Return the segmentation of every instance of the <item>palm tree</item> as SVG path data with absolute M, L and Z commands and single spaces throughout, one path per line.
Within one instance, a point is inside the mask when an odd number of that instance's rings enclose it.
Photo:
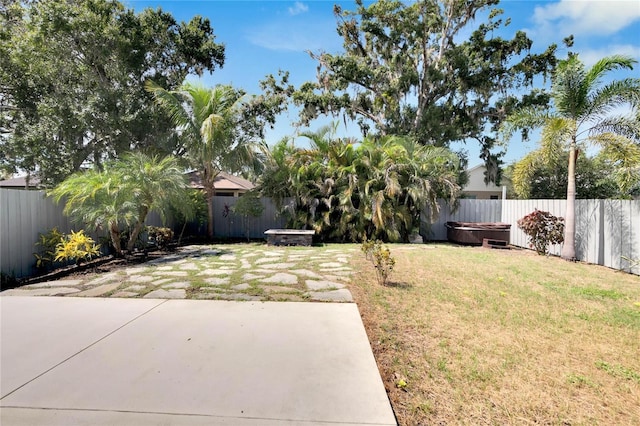
M 460 163 L 458 157 L 446 148 L 424 146 L 409 138 L 388 136 L 379 140 L 365 139 L 359 148 L 357 167 L 360 178 L 359 182 L 360 206 L 362 217 L 367 218 L 373 226 L 370 236 L 380 237 L 392 241 L 406 241 L 412 232 L 419 228 L 421 212 L 427 206 L 433 214 L 438 211 L 437 199 L 443 197 L 452 202 L 460 195 L 460 187 L 457 183 Z
M 602 80 L 609 72 L 619 69 L 632 69 L 637 61 L 630 57 L 616 55 L 603 58 L 593 65 L 590 69 L 586 69 L 576 55 L 570 55 L 568 59 L 560 62 L 552 77 L 551 98 L 554 109 L 546 110 L 531 108 L 523 108 L 512 113 L 503 125 L 502 131 L 507 139 L 517 130 L 526 130 L 532 128 L 542 128 L 540 155 L 550 157 L 557 156 L 562 149 L 569 151 L 567 195 L 564 242 L 561 257 L 570 261 L 575 259 L 575 198 L 576 194 L 575 175 L 577 152 L 587 144 L 596 144 L 603 147 L 612 159 L 619 162 L 622 167 L 618 176 L 621 187 L 630 186 L 637 173 L 636 165 L 640 162 L 638 147 L 640 139 L 640 116 L 636 113 L 640 101 L 640 79 L 630 78 L 603 84 Z M 610 114 L 613 109 L 627 104 L 636 111 L 628 115 L 614 116 Z
M 199 172 L 206 196 L 208 211 L 208 238 L 214 238 L 214 209 L 215 179 L 221 171 L 236 172 L 253 165 L 256 158 L 255 132 L 244 131 L 243 123 L 242 104 L 243 93 L 230 86 L 220 85 L 210 88 L 185 82 L 177 91 L 168 91 L 149 80 L 145 87 L 154 97 L 157 104 L 168 111 L 175 127 L 183 141 L 190 164 Z
M 155 156 L 150 157 L 142 153 L 133 153 L 123 157 L 123 160 L 114 164 L 114 171 L 121 175 L 122 184 L 126 187 L 128 192 L 137 211 L 136 221 L 131 232 L 127 247 L 127 251 L 132 251 L 146 220 L 148 213 L 156 210 L 164 221 L 169 208 L 173 208 L 189 219 L 192 213 L 190 208 L 191 204 L 188 195 L 188 186 L 184 171 L 179 165 L 176 158 L 169 156 L 162 158 Z
M 127 246 L 127 250 L 131 251 L 143 227 L 149 212 L 158 211 L 163 219 L 170 206 L 177 209 L 184 215 L 190 216 L 186 181 L 183 171 L 174 157 L 157 158 L 140 153 L 133 153 L 116 162 L 105 165 L 104 171 L 92 170 L 77 173 L 66 179 L 50 192 L 58 203 L 63 197 L 65 201 L 64 213 L 70 216 L 77 222 L 90 224 L 97 229 L 104 229 L 108 231 L 117 256 L 123 255 L 120 240 L 121 226 L 133 226 Z
M 136 208 L 128 190 L 122 182 L 122 178 L 120 174 L 107 171 L 89 170 L 84 172 L 79 172 L 68 177 L 50 192 L 56 202 L 65 199 L 64 214 L 69 216 L 77 223 L 92 225 L 96 230 L 102 229 L 108 232 L 117 256 L 122 256 L 122 250 L 120 241 L 121 225 L 130 225 L 135 221 L 136 213 Z
M 331 128 L 325 127 L 316 132 L 303 133 L 310 141 L 309 149 L 297 149 L 289 147 L 284 140 L 273 148 L 267 170 L 260 181 L 260 189 L 266 195 L 275 196 L 280 200 L 285 197 L 292 197 L 291 209 L 292 225 L 314 229 L 321 238 L 337 239 L 343 241 L 360 241 L 364 238 L 378 238 L 390 241 L 407 241 L 410 235 L 419 225 L 421 212 L 426 205 L 437 211 L 437 197 L 457 198 L 460 188 L 457 184 L 459 168 L 459 157 L 444 148 L 425 147 L 412 140 L 398 137 L 368 138 L 358 145 L 354 140 L 332 138 Z

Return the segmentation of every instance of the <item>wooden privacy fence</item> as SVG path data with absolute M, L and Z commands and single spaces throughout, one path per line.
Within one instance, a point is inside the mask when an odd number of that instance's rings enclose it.
M 640 266 L 633 267 L 625 258 L 640 260 L 640 201 L 614 200 L 576 200 L 576 253 L 578 260 L 624 270 L 640 275 Z M 3 273 L 21 277 L 32 275 L 35 262 L 33 254 L 39 234 L 56 227 L 62 232 L 78 229 L 62 213 L 62 205 L 56 205 L 41 191 L 33 191 L 0 189 L 0 269 Z M 440 202 L 440 211 L 436 221 L 430 223 L 428 212 L 423 215 L 422 235 L 431 240 L 446 240 L 446 230 L 444 224 L 448 221 L 481 222 L 503 222 L 511 224 L 511 244 L 522 247 L 528 247 L 526 236 L 517 226 L 517 220 L 536 209 L 548 211 L 557 216 L 565 216 L 565 200 L 483 200 L 461 199 L 457 210 L 453 212 L 444 202 Z M 273 202 L 266 197 L 261 200 L 265 208 L 260 218 L 248 218 L 246 225 L 243 218 L 235 214 L 232 208 L 239 198 L 216 196 L 214 203 L 214 223 L 215 234 L 220 237 L 241 238 L 248 236 L 253 239 L 264 238 L 264 230 L 285 227 L 286 219 L 279 214 Z M 156 225 L 162 224 L 157 215 L 152 215 L 146 223 Z M 552 254 L 559 254 L 561 247 L 552 247 Z
M 240 198 L 229 196 L 215 196 L 213 206 L 214 214 L 214 234 L 219 237 L 242 238 L 250 238 L 254 239 L 265 238 L 264 232 L 269 229 L 278 228 L 284 228 L 286 224 L 286 218 L 279 214 L 274 202 L 269 198 L 262 198 L 261 202 L 264 208 L 262 215 L 259 217 L 252 217 L 244 218 L 237 214 L 233 213 L 233 207 Z

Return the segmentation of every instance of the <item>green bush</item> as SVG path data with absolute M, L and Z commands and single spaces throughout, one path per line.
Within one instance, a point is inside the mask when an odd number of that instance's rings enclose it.
M 45 233 L 40 233 L 38 240 L 35 244 L 35 246 L 39 251 L 33 254 L 36 259 L 36 267 L 39 269 L 48 269 L 53 266 L 57 247 L 64 239 L 64 235 L 55 227 Z
M 156 248 L 163 250 L 167 249 L 169 245 L 172 241 L 174 236 L 174 232 L 169 228 L 165 227 L 160 227 L 150 226 L 146 228 L 149 240 L 156 244 Z
M 539 255 L 543 255 L 548 254 L 548 248 L 550 244 L 561 244 L 564 240 L 564 218 L 553 216 L 548 212 L 535 209 L 533 212 L 517 221 L 518 226 L 529 237 L 529 246 L 535 249 Z
M 367 259 L 373 263 L 376 271 L 376 277 L 379 284 L 384 285 L 387 283 L 388 277 L 392 271 L 395 265 L 395 260 L 391 255 L 390 251 L 387 247 L 383 246 L 382 242 L 378 240 L 368 240 L 364 239 L 361 249 L 364 253 Z
M 100 255 L 100 246 L 95 244 L 94 240 L 85 234 L 83 230 L 77 232 L 71 231 L 71 234 L 65 235 L 64 239 L 56 246 L 56 255 L 54 260 L 67 262 L 72 261 L 78 264 L 82 261 L 89 260 Z
M 232 212 L 242 217 L 243 225 L 245 231 L 245 235 L 248 241 L 250 238 L 249 231 L 250 217 L 257 218 L 261 216 L 264 210 L 259 194 L 255 191 L 249 191 L 241 196 L 232 208 Z

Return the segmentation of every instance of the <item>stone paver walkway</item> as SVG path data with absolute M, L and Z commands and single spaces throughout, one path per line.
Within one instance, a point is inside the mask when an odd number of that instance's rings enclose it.
M 205 299 L 251 301 L 308 301 L 353 302 L 351 294 L 344 284 L 350 280 L 352 269 L 348 262 L 356 249 L 352 247 L 274 247 L 256 244 L 241 244 L 237 245 L 189 246 L 180 248 L 177 252 L 149 262 L 112 272 L 34 284 L 1 292 L 0 296 L 63 296 L 171 299 Z

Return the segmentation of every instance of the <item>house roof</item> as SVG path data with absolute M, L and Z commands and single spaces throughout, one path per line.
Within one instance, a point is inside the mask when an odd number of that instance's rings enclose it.
M 2 188 L 23 189 L 27 188 L 27 176 L 22 176 L 13 178 L 0 181 L 0 187 Z M 41 181 L 35 176 L 31 176 L 29 180 L 29 188 L 37 188 Z
M 252 189 L 256 186 L 251 182 L 243 178 L 224 172 L 220 172 L 216 178 L 214 184 L 216 190 L 225 191 L 247 191 Z M 0 181 L 0 187 L 4 188 L 21 189 L 26 188 L 26 176 L 18 177 Z M 196 171 L 188 173 L 190 187 L 201 189 L 203 188 L 199 174 Z M 32 175 L 29 181 L 29 188 L 37 188 L 40 182 L 38 178 Z
M 215 190 L 238 190 L 247 191 L 252 189 L 256 186 L 251 182 L 243 178 L 224 172 L 220 172 L 214 181 Z M 189 179 L 189 185 L 193 188 L 202 189 L 203 187 L 199 173 L 195 171 L 188 173 Z

